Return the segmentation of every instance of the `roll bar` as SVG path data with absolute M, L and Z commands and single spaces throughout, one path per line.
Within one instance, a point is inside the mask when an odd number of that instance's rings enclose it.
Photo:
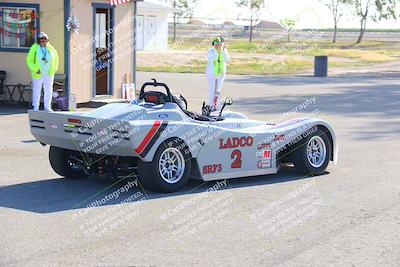
M 171 95 L 169 87 L 164 83 L 161 83 L 157 82 L 155 78 L 150 79 L 154 82 L 147 82 L 142 85 L 139 96 L 139 99 L 143 99 L 145 91 L 145 87 L 149 86 L 160 87 L 158 86 L 164 87 L 167 93 L 167 97 L 169 98 L 169 102 L 173 102 L 172 99 L 172 95 Z

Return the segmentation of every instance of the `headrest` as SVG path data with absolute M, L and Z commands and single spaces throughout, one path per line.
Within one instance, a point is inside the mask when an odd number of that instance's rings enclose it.
M 165 94 L 161 92 L 153 91 L 149 91 L 144 94 L 144 98 L 145 102 L 148 102 L 156 104 L 156 105 L 163 104 L 166 102 L 166 98 L 167 98 Z

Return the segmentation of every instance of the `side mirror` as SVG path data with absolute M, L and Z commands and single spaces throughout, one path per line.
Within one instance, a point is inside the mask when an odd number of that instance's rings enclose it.
M 227 97 L 224 102 L 225 105 L 232 105 L 233 103 L 233 99 L 231 97 Z

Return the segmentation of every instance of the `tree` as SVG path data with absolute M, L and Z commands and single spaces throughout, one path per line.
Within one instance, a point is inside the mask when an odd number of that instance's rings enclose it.
M 293 19 L 285 18 L 287 19 L 280 20 L 280 24 L 285 27 L 285 28 L 287 32 L 287 37 L 288 37 L 287 41 L 290 42 L 290 34 L 292 30 L 293 30 L 296 25 L 297 21 Z
M 325 4 L 332 13 L 333 17 L 334 25 L 334 31 L 332 43 L 336 43 L 336 40 L 338 25 L 340 18 L 343 16 L 344 8 L 345 5 L 350 3 L 350 0 L 320 0 L 320 1 L 325 3 Z
M 263 0 L 238 0 L 235 4 L 239 7 L 246 7 L 250 13 L 250 23 L 249 27 L 250 33 L 249 41 L 252 42 L 253 32 L 254 27 L 253 22 L 254 24 L 254 19 L 256 18 L 258 13 L 265 5 L 265 1 Z
M 182 12 L 178 13 L 174 13 L 173 16 L 174 21 L 173 24 L 173 41 L 175 44 L 176 40 L 176 25 L 179 17 L 186 17 L 191 18 L 193 15 L 194 10 L 194 6 L 197 1 L 198 0 L 166 0 L 168 3 L 169 1 L 173 8 L 177 8 Z
M 392 19 L 390 18 L 396 19 L 396 5 L 400 0 L 352 0 L 352 2 L 356 12 L 356 14 L 360 19 L 360 31 L 359 36 L 357 40 L 357 44 L 362 42 L 363 37 L 366 29 L 366 25 L 368 18 L 370 18 L 375 21 L 379 21 L 383 19 Z

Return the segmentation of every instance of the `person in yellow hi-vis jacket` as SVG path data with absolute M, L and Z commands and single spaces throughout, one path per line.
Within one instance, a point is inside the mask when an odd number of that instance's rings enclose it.
M 59 63 L 59 59 L 58 54 L 55 48 L 49 43 L 49 39 L 46 33 L 40 32 L 38 37 L 37 42 L 32 45 L 26 58 L 26 63 L 28 67 L 31 72 L 32 78 L 32 100 L 33 110 L 39 110 L 40 103 L 41 89 L 43 85 L 44 91 L 44 109 L 49 112 L 53 111 L 51 107 L 52 96 L 53 92 L 53 82 L 55 73 L 58 69 Z
M 212 42 L 212 47 L 208 52 L 208 62 L 206 70 L 206 76 L 208 80 L 209 86 L 209 106 L 216 110 L 220 110 L 221 106 L 220 100 L 222 88 L 226 73 L 226 63 L 229 62 L 230 58 L 227 50 L 224 46 L 224 39 L 221 37 L 216 37 Z

